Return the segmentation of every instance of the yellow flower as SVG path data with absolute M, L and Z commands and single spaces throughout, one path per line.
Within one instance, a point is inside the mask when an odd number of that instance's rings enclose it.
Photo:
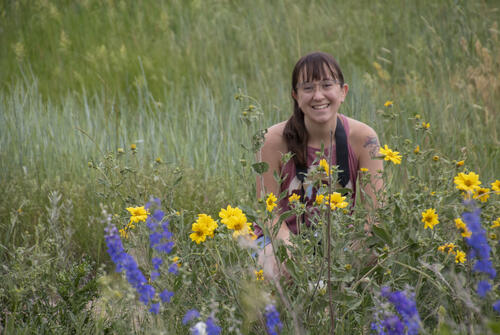
M 492 228 L 500 227 L 500 217 L 498 217 L 493 223 L 491 227 Z
M 368 172 L 369 170 L 368 169 L 363 167 L 364 168 L 360 168 L 360 171 L 364 173 Z
M 433 160 L 436 161 L 437 161 L 441 158 L 439 156 L 435 155 L 434 157 L 433 155 Z
M 469 231 L 466 225 L 462 220 L 461 218 L 457 218 L 454 220 L 457 228 L 461 233 L 461 236 L 466 238 L 470 238 L 472 233 Z
M 179 263 L 179 258 L 180 257 L 176 256 L 172 258 L 173 264 L 174 262 L 177 266 L 178 267 L 182 266 L 181 265 L 180 261 Z
M 327 176 L 329 175 L 329 165 L 325 159 L 321 159 L 319 163 L 319 166 L 323 168 Z
M 131 144 L 130 147 L 131 150 L 136 150 L 137 146 L 136 148 L 136 144 Z
M 484 188 L 478 187 L 474 192 L 473 197 L 474 199 L 478 199 L 482 202 L 487 202 L 488 199 L 490 195 L 489 196 L 490 189 L 486 188 Z
M 424 228 L 425 229 L 429 228 L 433 231 L 434 226 L 438 224 L 439 222 L 438 218 L 438 214 L 435 213 L 435 209 L 431 208 L 426 210 L 426 211 L 422 213 L 422 222 L 425 223 Z
M 261 281 L 264 280 L 264 274 L 262 269 L 258 271 L 254 270 L 254 271 L 256 278 L 257 281 Z
M 428 123 L 422 122 L 422 128 L 425 129 L 429 129 L 430 127 L 430 123 Z
M 121 237 L 127 239 L 128 239 L 128 231 L 127 233 L 126 229 L 120 229 L 119 232 Z
M 222 208 L 219 213 L 219 217 L 222 219 L 221 222 L 226 225 L 228 229 L 234 230 L 233 237 L 235 238 L 241 235 L 246 235 L 251 234 L 255 235 L 252 231 L 252 223 L 248 222 L 245 214 L 237 207 L 233 208 L 229 204 L 226 209 Z M 252 239 L 254 237 L 251 235 Z
M 226 225 L 229 229 L 233 229 L 232 226 L 233 226 L 232 219 L 236 217 L 244 216 L 246 220 L 245 214 L 242 211 L 242 210 L 237 207 L 233 208 L 229 205 L 228 205 L 226 209 L 221 209 L 219 213 L 219 217 L 221 218 L 221 222 Z
M 129 211 L 131 215 L 130 222 L 132 223 L 145 222 L 147 218 L 149 213 L 143 206 L 139 207 L 129 207 L 125 209 Z
M 157 161 L 155 162 L 159 164 L 162 163 L 162 159 L 159 157 L 157 157 L 155 161 Z
M 448 254 L 453 253 L 454 253 L 454 249 L 457 247 L 453 244 L 455 243 L 445 243 L 447 244 L 438 247 L 438 251 L 443 252 L 447 252 Z
M 329 198 L 330 206 L 331 209 L 334 210 L 337 208 L 344 208 L 348 206 L 348 203 L 344 201 L 346 198 L 346 197 L 337 192 L 335 192 L 331 194 Z
M 318 205 L 319 205 L 323 204 L 325 196 L 321 194 L 317 194 L 319 195 L 316 195 L 315 203 Z
M 465 263 L 466 259 L 466 253 L 462 251 L 458 250 L 457 249 L 455 259 L 455 263 Z
M 124 153 L 124 149 L 122 148 L 118 148 L 117 150 L 118 154 L 123 154 Z
M 489 237 L 491 240 L 496 240 L 497 239 L 497 235 L 495 233 L 491 233 L 490 232 Z
M 462 161 L 458 161 L 456 164 L 457 167 L 460 167 L 464 165 L 464 160 L 460 160 Z
M 295 193 L 294 193 L 288 198 L 289 202 L 289 203 L 298 202 L 300 199 L 300 195 L 299 195 Z
M 414 153 L 417 154 L 420 152 L 420 148 L 419 145 L 417 145 L 414 150 Z
M 421 117 L 421 115 L 420 114 L 416 114 L 415 117 L 415 119 L 420 119 Z
M 249 235 L 251 239 L 252 240 L 256 240 L 258 238 L 256 234 L 252 231 L 251 232 L 250 230 Z
M 397 164 L 401 164 L 401 160 L 402 156 L 396 151 L 391 151 L 393 150 L 389 149 L 387 145 L 385 145 L 384 148 L 380 148 L 379 153 L 383 155 L 384 156 L 384 160 L 389 161 L 389 159 L 392 163 Z
M 473 172 L 468 173 L 470 174 L 460 173 L 454 177 L 454 183 L 456 184 L 456 188 L 463 191 L 469 192 L 473 192 L 476 190 L 475 189 L 479 188 L 481 183 L 479 180 L 479 175 L 478 175 Z
M 197 224 L 193 224 L 192 229 L 194 232 L 189 235 L 192 241 L 196 242 L 198 244 L 205 241 L 207 236 L 201 228 Z
M 267 211 L 272 212 L 273 210 L 277 205 L 276 203 L 277 199 L 273 193 L 271 192 L 266 200 L 266 207 Z
M 497 193 L 500 193 L 500 180 L 496 180 L 495 182 L 491 183 L 491 189 Z
M 198 244 L 205 241 L 207 236 L 212 237 L 214 236 L 214 232 L 218 225 L 209 215 L 203 214 L 199 214 L 196 222 L 192 224 L 192 229 L 193 233 L 189 235 L 192 240 Z
M 387 100 L 384 104 L 385 107 L 392 107 L 393 105 L 393 101 Z

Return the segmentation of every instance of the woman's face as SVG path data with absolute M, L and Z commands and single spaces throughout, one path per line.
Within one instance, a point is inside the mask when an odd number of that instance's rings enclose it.
M 300 75 L 296 89 L 292 94 L 293 98 L 297 101 L 298 105 L 304 114 L 305 121 L 315 123 L 319 125 L 329 122 L 336 118 L 340 106 L 344 100 L 348 91 L 348 87 L 345 83 L 342 87 L 340 82 L 334 79 L 330 72 L 324 71 L 325 75 L 319 80 L 307 81 L 305 73 Z

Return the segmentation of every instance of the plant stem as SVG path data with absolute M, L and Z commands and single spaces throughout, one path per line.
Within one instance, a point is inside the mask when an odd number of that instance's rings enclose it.
M 333 133 L 334 132 L 330 131 L 330 147 L 328 155 L 329 165 L 328 163 L 329 169 L 328 179 L 329 191 L 329 196 L 327 206 L 327 261 L 328 271 L 327 275 L 328 289 L 329 300 L 330 322 L 330 333 L 333 334 L 335 333 L 335 323 L 334 318 L 335 318 L 333 302 L 333 297 L 331 285 L 331 210 L 331 204 L 332 182 L 330 164 L 331 166 L 331 158 L 333 146 Z

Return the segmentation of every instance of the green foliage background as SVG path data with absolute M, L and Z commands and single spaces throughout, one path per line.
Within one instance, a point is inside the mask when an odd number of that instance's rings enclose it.
M 241 162 L 253 162 L 253 156 L 240 145 L 249 143 L 255 131 L 287 118 L 291 111 L 290 84 L 292 67 L 301 55 L 314 50 L 328 51 L 338 59 L 351 90 L 341 112 L 372 125 L 383 144 L 407 154 L 419 145 L 430 168 L 422 172 L 408 162 L 403 169 L 395 170 L 387 184 L 388 193 L 436 187 L 451 181 L 438 178 L 440 171 L 431 160 L 437 154 L 446 163 L 465 159 L 466 167 L 478 173 L 483 181 L 498 179 L 500 157 L 498 108 L 500 101 L 499 7 L 497 1 L 300 1 L 274 0 L 236 1 L 222 0 L 190 1 L 6 0 L 0 1 L 0 179 L 3 190 L 0 197 L 0 258 L 5 266 L 0 273 L 7 284 L 0 295 L 2 309 L 30 326 L 29 313 L 17 314 L 39 288 L 27 289 L 34 281 L 28 278 L 44 278 L 46 283 L 57 281 L 46 268 L 33 268 L 30 258 L 18 257 L 27 250 L 43 263 L 49 260 L 56 267 L 59 243 L 40 242 L 52 233 L 45 227 L 55 206 L 47 196 L 53 190 L 61 191 L 69 215 L 60 217 L 57 230 L 70 229 L 67 263 L 71 264 L 63 278 L 73 278 L 85 267 L 97 273 L 98 264 L 108 260 L 103 252 L 102 226 L 96 223 L 101 202 L 122 216 L 124 205 L 139 205 L 151 195 L 173 194 L 171 208 L 185 208 L 187 223 L 199 212 L 214 212 L 230 203 L 252 203 L 254 177 Z M 248 127 L 241 122 L 243 110 L 252 102 L 263 115 Z M 107 180 L 87 163 L 105 170 L 131 179 Z M 130 159 L 115 163 L 110 155 L 123 147 Z M 431 122 L 427 135 L 414 129 L 420 121 Z M 386 99 L 395 101 L 392 110 L 382 107 Z M 85 298 L 88 292 L 80 287 L 74 292 Z M 129 155 L 129 145 L 137 144 L 137 153 Z M 235 95 L 256 97 L 236 100 Z M 161 184 L 153 175 L 165 177 Z M 81 264 L 81 254 L 90 256 Z

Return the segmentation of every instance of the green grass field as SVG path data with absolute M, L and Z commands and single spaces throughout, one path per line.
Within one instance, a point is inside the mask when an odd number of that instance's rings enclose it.
M 209 213 L 213 217 L 228 204 L 240 205 L 253 220 L 261 216 L 254 189 L 252 137 L 257 131 L 288 118 L 293 108 L 290 93 L 291 71 L 296 61 L 309 51 L 321 50 L 335 55 L 350 87 L 348 98 L 340 112 L 373 126 L 382 142 L 405 155 L 402 165 L 386 168 L 386 193 L 392 203 L 377 215 L 387 219 L 386 228 L 392 232 L 394 250 L 407 250 L 399 255 L 389 277 L 385 268 L 372 286 L 361 281 L 337 302 L 339 316 L 337 333 L 368 333 L 373 304 L 370 291 L 386 282 L 401 290 L 406 283 L 414 288 L 425 334 L 449 328 L 450 333 L 498 333 L 499 321 L 490 307 L 480 307 L 474 299 L 443 291 L 433 295 L 438 276 L 418 261 L 437 262 L 435 248 L 451 230 L 432 236 L 420 229 L 416 236 L 408 232 L 418 225 L 420 211 L 441 206 L 450 226 L 461 213 L 460 201 L 452 197 L 457 161 L 465 160 L 464 171 L 476 171 L 485 187 L 500 177 L 499 111 L 500 101 L 500 4 L 495 1 L 285 1 L 173 0 L 169 1 L 89 0 L 2 0 L 0 4 L 0 179 L 3 191 L 0 201 L 0 332 L 11 333 L 185 333 L 189 330 L 171 310 L 183 312 L 192 307 L 179 300 L 157 317 L 151 317 L 131 296 L 123 279 L 121 285 L 105 250 L 102 208 L 126 225 L 129 216 L 124 207 L 144 205 L 152 195 L 159 197 L 180 226 L 173 230 L 179 246 L 175 254 L 183 259 L 185 287 L 175 282 L 186 303 L 202 302 L 205 317 L 213 304 L 219 303 L 218 318 L 224 333 L 264 333 L 262 319 L 242 313 L 254 287 L 234 284 L 235 269 L 252 263 L 230 252 L 202 261 L 193 259 L 204 252 L 186 238 L 198 213 Z M 493 222 L 500 214 L 499 195 L 492 194 L 488 203 L 481 206 L 483 222 Z M 195 273 L 212 276 L 211 265 L 218 265 L 213 275 L 223 284 L 212 288 L 201 285 L 199 297 L 192 291 L 199 283 Z M 286 333 L 297 332 L 291 310 L 281 303 Z M 476 278 L 459 269 L 446 267 L 455 283 Z M 421 253 L 402 248 L 409 233 L 418 246 L 430 246 Z M 98 317 L 89 302 L 105 300 L 111 307 Z M 324 317 L 304 321 L 304 326 L 313 335 L 312 324 L 329 324 Z M 147 245 L 145 231 L 131 240 L 134 246 Z M 290 288 L 290 296 L 305 297 L 299 288 Z M 337 286 L 337 292 L 351 284 L 347 279 Z M 352 280 L 366 279 L 361 268 Z M 360 303 L 349 310 L 354 294 Z M 421 122 L 431 123 L 429 130 L 422 130 Z M 383 107 L 387 100 L 395 101 L 392 108 Z M 361 213 L 353 219 L 354 224 L 362 221 Z M 418 144 L 421 155 L 412 154 Z M 223 299 L 225 289 L 232 293 Z

